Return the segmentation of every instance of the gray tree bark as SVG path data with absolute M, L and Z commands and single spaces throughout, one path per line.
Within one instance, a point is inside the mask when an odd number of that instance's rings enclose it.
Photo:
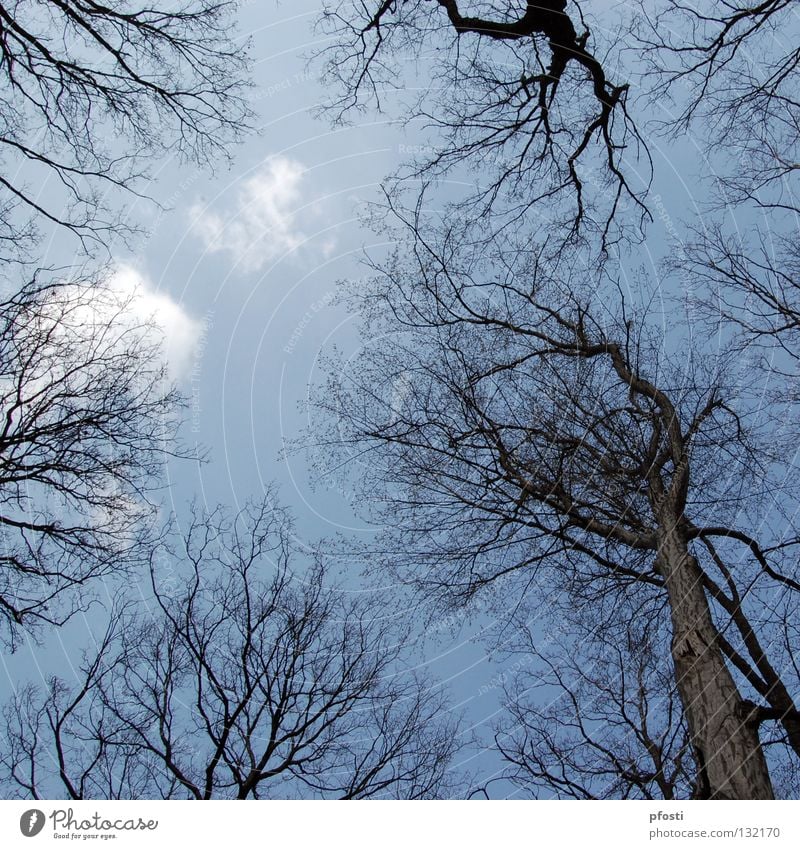
M 759 740 L 757 724 L 751 720 L 750 705 L 741 695 L 718 645 L 717 632 L 703 587 L 702 574 L 698 563 L 689 550 L 686 536 L 676 516 L 663 511 L 659 536 L 658 567 L 665 580 L 670 604 L 673 629 L 672 652 L 678 689 L 681 696 L 698 762 L 700 779 L 699 796 L 715 799 L 773 799 L 774 795 L 766 760 Z

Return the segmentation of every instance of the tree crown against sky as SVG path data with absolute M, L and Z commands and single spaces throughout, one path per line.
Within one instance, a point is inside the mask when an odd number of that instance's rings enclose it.
M 428 798 L 453 792 L 451 758 L 461 746 L 454 716 L 447 711 L 441 689 L 417 676 L 408 663 L 403 630 L 394 626 L 389 607 L 338 588 L 317 554 L 299 551 L 288 516 L 270 493 L 236 513 L 195 510 L 186 531 L 169 535 L 167 546 L 152 553 L 153 604 L 123 605 L 82 666 L 75 682 L 53 677 L 43 688 L 27 687 L 6 707 L 6 737 L 1 762 L 6 792 L 37 798 L 65 795 L 69 798 Z
M 373 557 L 442 602 L 461 604 L 492 588 L 502 617 L 529 596 L 568 612 L 631 592 L 659 610 L 650 643 L 662 653 L 655 665 L 635 648 L 647 616 L 621 604 L 608 609 L 620 628 L 600 635 L 586 662 L 618 670 L 613 686 L 639 674 L 646 704 L 681 713 L 669 734 L 686 727 L 692 757 L 677 737 L 661 768 L 613 760 L 614 750 L 579 720 L 597 695 L 598 680 L 555 681 L 570 663 L 539 654 L 539 669 L 564 696 L 551 717 L 511 696 L 512 717 L 537 733 L 504 746 L 515 779 L 535 792 L 594 794 L 605 771 L 612 794 L 643 795 L 679 792 L 703 797 L 770 798 L 798 758 L 797 662 L 793 645 L 799 591 L 792 409 L 797 387 L 790 362 L 796 323 L 792 253 L 796 206 L 792 193 L 797 45 L 795 3 L 765 3 L 757 8 L 710 2 L 699 10 L 668 0 L 635 14 L 625 27 L 603 32 L 605 79 L 637 83 L 637 109 L 627 90 L 605 100 L 630 134 L 613 139 L 579 95 L 596 78 L 575 49 L 565 71 L 552 22 L 575 33 L 585 4 L 425 3 L 332 4 L 326 20 L 337 35 L 328 71 L 340 84 L 339 108 L 352 108 L 402 66 L 404 50 L 424 61 L 411 42 L 441 48 L 435 85 L 422 91 L 419 113 L 444 130 L 440 147 L 411 174 L 461 178 L 449 165 L 471 163 L 480 174 L 474 195 L 454 202 L 432 192 L 433 180 L 411 185 L 411 208 L 391 194 L 378 225 L 398 246 L 370 263 L 375 277 L 350 291 L 347 304 L 366 318 L 362 349 L 355 357 L 330 363 L 328 384 L 314 397 L 319 415 L 309 439 L 337 456 L 332 468 L 349 458 L 364 482 L 363 499 L 387 530 Z M 641 276 L 626 280 L 615 248 L 646 235 L 647 181 L 621 205 L 627 183 L 613 168 L 633 167 L 653 127 L 674 136 L 689 129 L 710 139 L 704 150 L 714 192 L 691 245 L 676 245 L 651 298 Z M 654 758 L 641 723 L 627 728 L 638 758 Z M 609 694 L 600 714 L 626 723 L 618 692 Z M 681 280 L 693 286 L 690 306 L 662 291 Z M 597 54 L 598 9 L 579 48 Z M 585 751 L 571 764 L 557 762 L 574 744 Z M 732 234 L 724 215 L 733 211 L 744 226 Z M 607 171 L 599 178 L 588 151 L 594 150 Z M 551 108 L 570 128 L 553 132 Z M 527 79 L 526 62 L 539 61 L 539 77 Z M 593 179 L 569 180 L 577 168 L 587 168 Z M 634 652 L 613 658 L 626 637 Z M 555 104 L 577 107 L 567 120 Z M 796 793 L 794 778 L 776 792 Z M 545 732 L 562 721 L 561 739 Z M 763 236 L 764 254 L 751 250 Z
M 63 227 L 75 233 L 84 249 L 118 240 L 138 225 L 120 213 L 118 188 L 137 193 L 146 190 L 149 162 L 168 151 L 210 165 L 228 154 L 230 140 L 240 137 L 250 118 L 245 98 L 247 45 L 233 32 L 235 3 L 224 0 L 191 0 L 163 6 L 126 2 L 107 5 L 89 0 L 17 0 L 0 7 L 0 259 L 28 258 L 42 228 Z
M 795 487 L 787 468 L 794 375 L 767 356 L 749 374 L 728 354 L 780 346 L 792 356 L 796 314 L 791 256 L 795 204 L 785 192 L 795 174 L 791 127 L 794 42 L 779 50 L 771 38 L 795 11 L 791 3 L 770 1 L 756 8 L 709 2 L 707 14 L 668 0 L 624 29 L 608 27 L 603 6 L 591 17 L 584 3 L 376 2 L 330 4 L 321 24 L 335 35 L 328 78 L 343 83 L 339 110 L 360 106 L 359 94 L 392 78 L 403 85 L 405 50 L 427 68 L 431 49 L 438 64 L 414 114 L 442 131 L 431 159 L 411 166 L 425 190 L 405 211 L 389 196 L 390 211 L 399 213 L 399 249 L 350 300 L 368 321 L 364 349 L 347 371 L 336 364 L 323 402 L 329 448 L 369 458 L 364 493 L 398 529 L 372 551 L 372 560 L 456 605 L 493 589 L 501 609 L 546 597 L 565 623 L 558 642 L 542 646 L 535 628 L 520 628 L 516 650 L 531 658 L 531 679 L 563 694 L 554 713 L 526 691 L 526 670 L 508 690 L 508 721 L 500 721 L 496 742 L 517 785 L 534 794 L 763 797 L 796 793 L 797 716 Z M 142 746 L 139 690 L 124 679 L 151 667 L 161 645 L 175 645 L 178 658 L 201 656 L 199 678 L 217 674 L 217 645 L 200 630 L 173 628 L 180 617 L 212 623 L 219 634 L 241 620 L 220 614 L 228 597 L 241 600 L 246 587 L 200 584 L 196 593 L 164 598 L 161 641 L 131 645 L 114 632 L 102 646 L 114 675 L 88 659 L 78 701 L 60 684 L 20 705 L 23 721 L 13 730 L 13 769 L 35 766 L 67 745 L 73 770 L 51 777 L 71 795 L 90 794 L 203 793 L 211 765 L 212 795 L 251 792 L 261 753 L 219 743 L 254 736 L 247 723 L 228 735 L 227 689 L 208 705 L 210 749 L 173 759 L 163 739 Z M 727 346 L 708 351 L 675 310 L 660 329 L 616 275 L 614 250 L 647 237 L 650 117 L 638 96 L 640 81 L 648 94 L 688 104 L 665 131 L 713 128 L 714 160 L 731 166 L 718 174 L 716 202 L 761 209 L 769 225 L 741 234 L 699 226 L 696 242 L 678 251 L 672 266 L 704 284 L 697 294 Z M 440 178 L 460 178 L 472 165 L 484 181 L 437 220 L 425 208 Z M 438 793 L 445 748 L 440 761 L 423 763 L 431 782 L 411 768 L 413 796 Z M 766 374 L 775 388 L 759 406 L 757 389 Z M 749 46 L 777 59 L 760 65 L 747 58 Z M 259 708 L 245 691 L 237 718 Z M 586 639 L 579 665 L 569 659 L 572 645 Z M 351 785 L 320 785 L 318 792 L 346 794 Z M 172 666 L 151 691 L 165 695 Z M 658 42 L 665 20 L 677 41 Z M 87 743 L 99 760 L 80 760 Z M 88 228 L 103 239 L 102 220 Z M 589 614 L 608 616 L 603 628 Z M 411 722 L 416 741 L 425 729 Z
M 138 193 L 144 186 L 148 166 L 166 153 L 212 167 L 230 153 L 230 143 L 246 131 L 251 114 L 245 99 L 248 44 L 235 36 L 234 3 L 200 0 L 160 7 L 124 2 L 109 6 L 86 0 L 22 0 L 0 4 L 0 263 L 4 277 L 0 347 L 4 428 L 0 451 L 3 545 L 0 609 L 10 639 L 37 623 L 62 623 L 91 598 L 98 578 L 121 575 L 140 562 L 152 540 L 156 490 L 161 486 L 167 458 L 188 455 L 176 441 L 182 397 L 176 389 L 165 334 L 177 308 L 167 298 L 148 292 L 139 276 L 117 264 L 99 268 L 86 254 L 96 244 L 121 246 L 135 222 L 127 221 L 116 188 Z M 80 269 L 43 268 L 38 237 L 65 229 L 77 236 Z M 195 321 L 180 312 L 178 324 L 195 337 Z
M 159 327 L 138 308 L 138 293 L 97 278 L 54 281 L 45 273 L 0 301 L 0 405 L 4 422 L 0 436 L 0 525 L 3 534 L 0 555 L 0 617 L 5 637 L 14 643 L 21 629 L 36 629 L 36 624 L 61 624 L 92 598 L 98 579 L 136 568 L 152 542 L 156 492 L 162 483 L 166 457 L 189 455 L 177 438 L 183 399 L 174 386 L 163 356 L 163 337 Z
M 423 137 L 429 150 L 411 165 L 406 175 L 426 183 L 449 175 L 456 181 L 477 177 L 477 186 L 448 211 L 481 218 L 488 240 L 497 230 L 548 230 L 556 246 L 587 236 L 586 249 L 606 251 L 641 241 L 654 212 L 647 191 L 652 183 L 655 151 L 689 134 L 714 171 L 720 203 L 748 200 L 773 211 L 791 202 L 784 180 L 797 168 L 798 107 L 794 93 L 798 83 L 795 9 L 792 0 L 753 5 L 711 1 L 696 9 L 676 0 L 630 6 L 571 2 L 441 2 L 434 0 L 362 3 L 328 2 L 320 26 L 333 43 L 323 46 L 327 82 L 334 90 L 327 107 L 340 119 L 374 104 L 390 113 L 399 90 L 413 127 L 433 130 Z

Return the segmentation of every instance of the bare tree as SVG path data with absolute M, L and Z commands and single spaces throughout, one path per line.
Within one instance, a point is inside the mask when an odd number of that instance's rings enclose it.
M 393 527 L 381 549 L 389 566 L 441 601 L 463 603 L 490 585 L 513 599 L 546 583 L 583 598 L 597 598 L 627 585 L 653 587 L 669 610 L 671 660 L 698 771 L 699 795 L 715 798 L 770 798 L 774 792 L 759 732 L 777 720 L 789 759 L 800 756 L 799 715 L 791 694 L 797 691 L 796 662 L 789 637 L 800 585 L 791 548 L 797 491 L 770 439 L 776 422 L 752 415 L 757 393 L 720 350 L 707 357 L 685 337 L 671 356 L 665 336 L 641 313 L 624 306 L 619 319 L 605 306 L 621 293 L 580 264 L 580 256 L 562 251 L 554 264 L 537 245 L 495 241 L 491 255 L 482 243 L 472 247 L 450 226 L 419 218 L 404 222 L 411 234 L 393 258 L 379 268 L 371 286 L 354 291 L 352 305 L 366 312 L 364 352 L 345 369 L 335 365 L 317 406 L 333 423 L 323 451 L 363 463 L 366 503 L 376 504 L 377 519 Z M 400 379 L 405 387 L 400 404 L 385 388 Z
M 743 353 L 755 353 L 768 372 L 789 379 L 781 381 L 777 388 L 796 398 L 796 363 L 800 356 L 800 251 L 795 240 L 776 234 L 753 233 L 735 235 L 726 233 L 720 226 L 710 226 L 696 233 L 696 239 L 687 245 L 671 262 L 672 267 L 696 284 L 695 301 L 704 308 L 706 318 L 720 332 L 735 332 L 737 343 Z
M 647 65 L 652 98 L 670 97 L 678 112 L 661 123 L 666 131 L 677 135 L 698 128 L 713 168 L 714 203 L 704 205 L 738 219 L 735 228 L 719 216 L 706 214 L 692 229 L 692 241 L 680 250 L 672 264 L 693 283 L 699 302 L 708 307 L 711 318 L 742 330 L 740 341 L 762 350 L 782 348 L 776 364 L 779 372 L 786 356 L 796 358 L 797 300 L 797 174 L 800 169 L 800 107 L 796 95 L 799 78 L 798 7 L 794 0 L 773 0 L 753 5 L 710 0 L 697 8 L 677 0 L 665 0 L 656 4 L 641 4 L 637 30 L 638 44 Z
M 787 191 L 786 181 L 799 169 L 800 107 L 796 94 L 800 77 L 800 50 L 798 46 L 797 3 L 793 0 L 768 0 L 756 4 L 710 0 L 696 6 L 679 0 L 660 0 L 656 3 L 641 3 L 637 28 L 637 47 L 648 66 L 647 87 L 653 99 L 671 98 L 677 110 L 674 116 L 662 121 L 668 131 L 679 134 L 697 126 L 712 160 L 724 162 L 715 175 L 722 188 L 723 203 L 751 202 L 770 213 L 784 209 L 797 210 L 797 203 Z
M 248 122 L 248 110 L 243 98 L 246 47 L 232 32 L 232 12 L 236 4 L 225 0 L 187 0 L 161 8 L 128 1 L 109 5 L 87 0 L 18 0 L 0 5 L 0 244 L 4 258 L 16 258 L 35 238 L 37 221 L 68 228 L 84 242 L 105 241 L 123 231 L 123 224 L 104 201 L 111 188 L 137 191 L 146 175 L 146 158 L 168 150 L 206 162 L 225 151 L 230 139 L 239 135 Z M 49 191 L 46 197 L 37 188 L 49 178 Z
M 473 218 L 491 211 L 483 227 L 501 229 L 503 225 L 519 230 L 545 216 L 553 233 L 559 227 L 559 240 L 572 240 L 587 233 L 600 233 L 604 248 L 635 224 L 624 221 L 620 210 L 630 204 L 642 221 L 647 215 L 642 199 L 649 179 L 636 174 L 634 162 L 640 155 L 650 163 L 643 141 L 627 111 L 628 81 L 617 79 L 619 72 L 607 46 L 598 42 L 584 17 L 581 4 L 562 0 L 472 3 L 449 0 L 425 0 L 355 3 L 337 0 L 326 5 L 320 24 L 333 43 L 324 50 L 327 80 L 338 92 L 330 106 L 340 120 L 373 98 L 380 107 L 383 88 L 411 86 L 423 92 L 419 103 L 411 106 L 410 116 L 441 131 L 432 141 L 430 156 L 423 156 L 412 174 L 427 180 L 466 165 L 480 175 L 479 189 L 465 200 L 460 214 Z M 406 55 L 426 59 L 423 79 L 406 80 Z
M 177 550 L 161 549 L 151 561 L 153 608 L 126 606 L 82 667 L 80 680 L 72 683 L 53 678 L 45 694 L 26 688 L 6 710 L 7 737 L 2 757 L 6 780 L 15 793 L 34 798 L 234 798 L 327 797 L 348 799 L 374 797 L 420 798 L 438 796 L 450 788 L 448 766 L 458 744 L 456 724 L 439 694 L 404 665 L 403 631 L 392 626 L 385 607 L 334 587 L 317 556 L 299 558 L 289 517 L 273 503 L 271 494 L 231 518 L 225 511 L 195 512 Z
M 585 604 L 569 611 L 559 607 L 557 616 L 547 615 L 543 624 L 538 616 L 535 624 L 516 628 L 515 651 L 527 659 L 505 687 L 507 708 L 496 734 L 497 745 L 510 766 L 506 776 L 533 797 L 680 799 L 698 795 L 697 768 L 689 742 L 682 707 L 669 662 L 668 615 L 662 598 L 645 590 L 596 606 Z M 647 620 L 641 616 L 640 604 L 647 606 Z
M 185 454 L 176 440 L 181 399 L 168 378 L 158 329 L 129 310 L 136 293 L 124 294 L 95 280 L 48 282 L 43 274 L 0 302 L 0 535 L 0 620 L 7 637 L 13 641 L 18 627 L 63 622 L 89 598 L 96 578 L 122 572 L 141 561 L 141 547 L 151 534 L 152 496 L 168 456 Z

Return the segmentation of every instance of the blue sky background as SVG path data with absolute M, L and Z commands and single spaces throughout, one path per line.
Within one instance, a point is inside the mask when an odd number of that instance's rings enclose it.
M 131 247 L 116 246 L 112 254 L 120 279 L 143 286 L 146 306 L 156 313 L 167 334 L 171 368 L 191 401 L 183 436 L 210 449 L 210 462 L 202 466 L 184 461 L 171 464 L 163 508 L 183 516 L 190 498 L 211 506 L 221 502 L 236 507 L 277 480 L 282 499 L 295 512 L 299 537 L 309 542 L 339 533 L 366 540 L 377 532 L 359 517 L 349 491 L 312 485 L 303 454 L 281 455 L 285 439 L 295 437 L 306 422 L 301 407 L 309 385 L 320 378 L 319 359 L 334 343 L 347 355 L 358 347 L 358 319 L 333 303 L 339 279 L 360 277 L 366 272 L 358 263 L 364 249 L 382 250 L 382 238 L 359 225 L 358 216 L 365 202 L 377 199 L 380 182 L 405 159 L 408 149 L 431 140 L 371 112 L 351 127 L 335 128 L 313 114 L 325 94 L 304 57 L 321 45 L 311 28 L 320 7 L 319 0 L 298 0 L 292 4 L 260 0 L 242 5 L 240 30 L 253 41 L 255 107 L 260 130 L 233 152 L 233 164 L 214 174 L 167 159 L 157 166 L 150 194 L 170 209 L 162 213 L 146 202 L 123 198 L 132 221 L 142 221 L 152 232 Z M 420 663 L 452 688 L 454 705 L 465 711 L 468 726 L 486 730 L 498 708 L 496 680 L 515 663 L 490 656 L 478 637 L 489 622 L 479 616 L 442 629 L 420 649 Z M 677 144 L 651 138 L 657 176 L 653 192 L 661 197 L 645 246 L 626 261 L 627 273 L 640 264 L 649 269 L 684 234 L 683 221 L 692 218 L 704 196 L 696 177 L 704 170 L 697 140 L 687 137 Z M 22 680 L 35 680 L 55 671 L 67 678 L 103 617 L 98 608 L 48 636 L 40 646 L 28 643 L 0 659 L 0 695 L 5 696 Z M 466 755 L 471 769 L 485 781 L 499 767 L 496 756 L 473 749 Z M 63 235 L 54 235 L 48 244 L 49 257 L 61 257 L 70 247 Z M 352 568 L 351 590 L 361 592 L 357 568 Z M 397 97 L 388 95 L 389 113 Z

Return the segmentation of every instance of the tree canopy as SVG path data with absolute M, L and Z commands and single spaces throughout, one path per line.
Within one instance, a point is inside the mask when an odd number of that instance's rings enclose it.
M 209 163 L 226 152 L 229 141 L 240 136 L 250 117 L 245 97 L 246 45 L 233 32 L 235 3 L 224 0 L 190 0 L 165 6 L 147 6 L 133 0 L 109 5 L 88 0 L 17 0 L 0 4 L 0 258 L 28 258 L 42 225 L 69 228 L 86 247 L 115 240 L 136 224 L 119 215 L 113 189 L 141 192 L 146 181 L 148 159 L 168 151 Z M 50 189 L 43 198 L 40 188 L 46 180 Z
M 335 3 L 322 20 L 337 36 L 328 53 L 328 76 L 340 86 L 332 105 L 341 116 L 387 84 L 404 51 L 437 64 L 411 115 L 442 131 L 434 154 L 413 164 L 372 219 L 395 249 L 367 260 L 373 277 L 347 289 L 346 303 L 365 320 L 359 354 L 329 363 L 328 380 L 312 401 L 318 413 L 307 440 L 318 448 L 320 474 L 358 462 L 366 513 L 387 528 L 373 555 L 437 605 L 463 605 L 490 591 L 508 645 L 532 661 L 507 689 L 509 717 L 498 725 L 496 743 L 509 765 L 508 777 L 533 795 L 740 798 L 796 795 L 800 750 L 796 634 L 798 592 L 795 398 L 797 61 L 796 3 L 685 5 L 667 0 L 619 18 L 583 3 Z M 703 138 L 707 205 L 654 270 L 631 268 L 629 249 L 647 236 L 661 201 L 647 193 L 655 161 L 648 151 L 689 131 Z M 436 177 L 464 177 L 471 165 L 474 189 L 455 200 Z

